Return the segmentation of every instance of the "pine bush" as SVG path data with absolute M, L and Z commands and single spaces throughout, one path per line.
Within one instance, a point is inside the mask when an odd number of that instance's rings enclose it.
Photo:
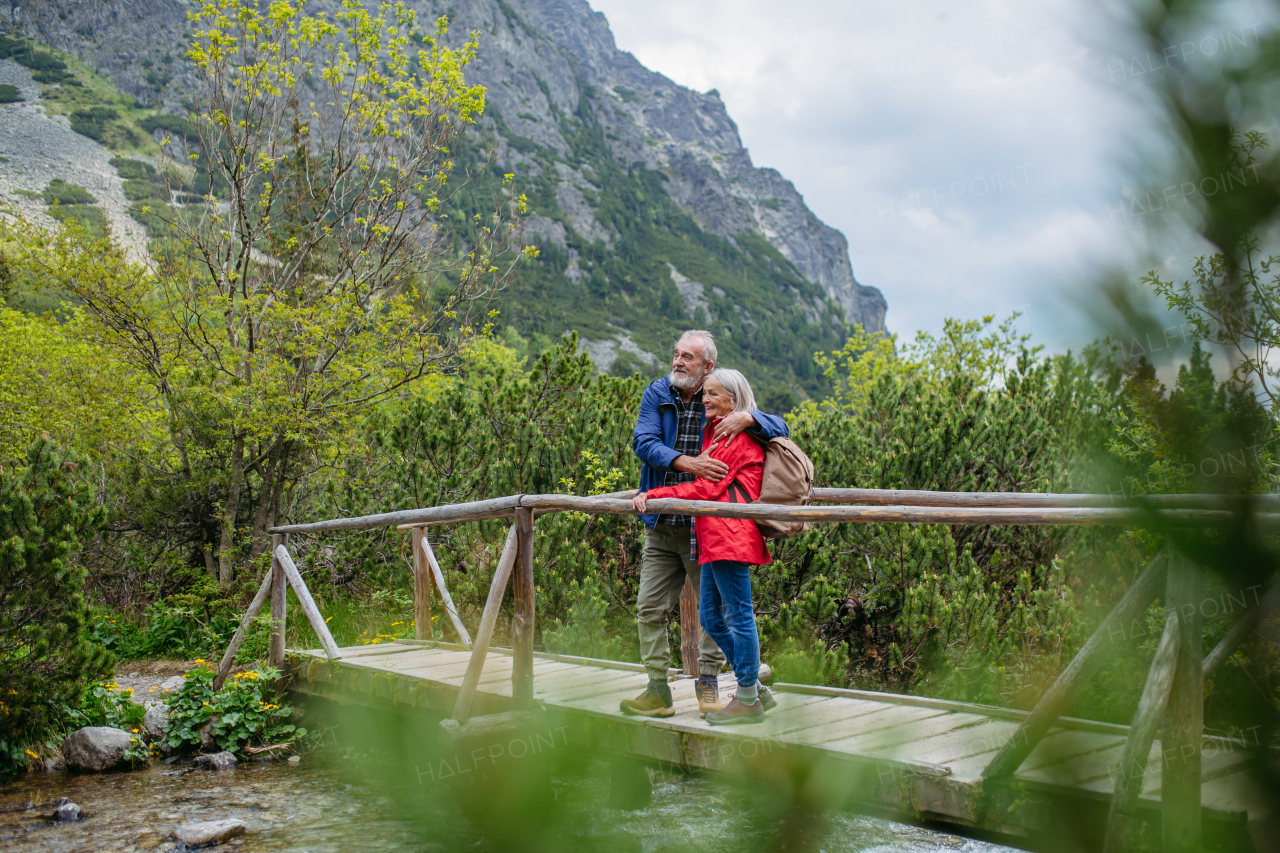
M 74 476 L 78 462 L 43 439 L 29 449 L 25 469 L 0 472 L 0 692 L 0 744 L 10 747 L 6 752 L 57 725 L 70 708 L 78 707 L 88 684 L 110 673 L 110 656 L 104 648 L 88 639 L 88 612 L 84 595 L 84 572 L 72 559 L 81 542 L 95 532 L 103 517 L 87 487 Z

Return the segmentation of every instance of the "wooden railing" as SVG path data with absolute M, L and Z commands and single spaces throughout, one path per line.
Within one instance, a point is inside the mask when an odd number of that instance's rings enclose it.
M 272 563 L 221 663 L 216 684 L 224 681 L 251 621 L 270 596 L 272 628 L 269 661 L 277 667 L 284 662 L 285 584 L 291 585 L 328 658 L 336 659 L 340 653 L 287 550 L 287 535 L 397 526 L 410 532 L 413 547 L 415 633 L 419 640 L 431 639 L 431 589 L 437 590 L 452 626 L 472 655 L 452 715 L 457 724 L 467 724 L 508 583 L 514 587 L 512 702 L 517 712 L 534 709 L 533 666 L 535 611 L 533 560 L 534 519 L 537 514 L 566 511 L 596 514 L 636 514 L 627 491 L 599 496 L 523 495 L 272 528 Z M 1207 656 L 1202 656 L 1201 572 L 1170 542 L 1144 571 L 983 772 L 986 780 L 1011 778 L 1108 657 L 1117 636 L 1162 595 L 1169 615 L 1124 750 L 1124 762 L 1117 769 L 1104 849 L 1117 853 L 1135 845 L 1136 809 L 1144 774 L 1131 771 L 1136 764 L 1144 768 L 1160 719 L 1166 715 L 1162 748 L 1186 760 L 1163 762 L 1162 817 L 1166 850 L 1191 850 L 1199 846 L 1203 680 L 1246 639 L 1264 615 L 1280 601 L 1280 592 L 1273 588 Z M 646 512 L 759 520 L 784 519 L 823 523 L 905 523 L 1042 526 L 1073 525 L 1179 528 L 1228 525 L 1248 511 L 1254 524 L 1276 526 L 1280 521 L 1280 496 L 1169 495 L 1123 500 L 1110 495 L 940 492 L 861 489 L 815 489 L 811 506 L 733 504 L 673 499 L 648 500 Z M 427 527 L 506 518 L 513 519 L 493 576 L 474 641 L 459 617 L 426 534 Z M 687 585 L 680 602 L 685 673 L 696 672 L 696 591 Z

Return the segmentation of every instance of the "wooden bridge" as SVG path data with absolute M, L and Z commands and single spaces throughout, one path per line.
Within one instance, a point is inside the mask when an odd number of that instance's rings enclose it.
M 996 833 L 1034 848 L 1193 851 L 1209 838 L 1223 850 L 1271 849 L 1272 800 L 1258 785 L 1260 763 L 1275 764 L 1270 749 L 1255 742 L 1203 736 L 1203 681 L 1259 624 L 1279 594 L 1269 591 L 1206 657 L 1201 646 L 1201 571 L 1170 543 L 1142 573 L 1091 639 L 1030 712 L 908 696 L 789 684 L 774 685 L 779 704 L 762 724 L 713 729 L 698 717 L 692 678 L 672 671 L 677 714 L 665 720 L 621 715 L 618 702 L 643 690 L 647 678 L 641 665 L 544 654 L 534 651 L 533 527 L 535 513 L 564 511 L 633 514 L 627 492 L 597 497 L 531 495 L 275 528 L 274 561 L 221 664 L 218 680 L 225 678 L 251 619 L 270 597 L 273 622 L 271 662 L 284 664 L 285 582 L 291 585 L 323 648 L 292 655 L 295 691 L 399 712 L 447 714 L 446 731 L 459 740 L 516 722 L 604 753 L 702 770 L 761 776 L 780 785 L 804 787 L 819 806 L 870 809 L 905 819 L 941 822 L 963 833 Z M 815 522 L 898 522 L 955 524 L 1204 526 L 1229 522 L 1240 507 L 1212 496 L 1170 496 L 1122 507 L 1106 496 L 817 489 L 813 499 L 829 504 L 800 507 L 666 500 L 648 502 L 650 512 L 764 519 L 784 517 Z M 286 535 L 389 526 L 405 528 L 413 538 L 417 639 L 338 649 L 288 553 Z M 1072 698 L 1108 659 L 1113 642 L 1160 597 L 1164 599 L 1167 621 L 1132 725 L 1123 726 L 1062 717 Z M 473 643 L 457 614 L 424 530 L 427 526 L 514 517 Z M 684 672 L 696 672 L 696 605 L 690 588 L 681 601 Z M 433 586 L 464 644 L 439 643 L 429 636 Z M 508 582 L 514 587 L 513 649 L 490 648 Z M 1265 496 L 1249 505 L 1255 522 L 1275 524 L 1278 499 Z M 721 692 L 733 690 L 732 674 L 721 676 Z

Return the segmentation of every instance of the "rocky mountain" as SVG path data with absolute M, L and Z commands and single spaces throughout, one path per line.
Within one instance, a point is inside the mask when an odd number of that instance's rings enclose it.
M 488 89 L 483 131 L 496 146 L 496 172 L 513 171 L 532 203 L 526 236 L 542 244 L 542 256 L 504 297 L 501 314 L 513 337 L 539 344 L 573 328 L 601 370 L 660 372 L 676 330 L 692 325 L 711 328 L 723 344 L 721 362 L 758 371 L 767 386 L 802 397 L 821 387 L 810 362 L 814 350 L 840 346 L 852 323 L 883 330 L 886 302 L 878 290 L 859 284 L 852 273 L 845 237 L 816 218 L 792 184 L 775 170 L 755 168 L 717 92 L 698 93 L 674 83 L 617 48 L 604 16 L 582 0 L 410 0 L 424 25 L 441 15 L 449 18 L 451 39 L 477 31 L 481 49 L 467 76 Z M 14 31 L 73 55 L 145 106 L 179 115 L 195 78 L 183 55 L 190 0 L 30 0 L 10 12 Z M 481 179 L 461 194 L 462 205 L 484 210 L 491 184 Z M 332 8 L 332 0 L 312 0 L 310 11 Z

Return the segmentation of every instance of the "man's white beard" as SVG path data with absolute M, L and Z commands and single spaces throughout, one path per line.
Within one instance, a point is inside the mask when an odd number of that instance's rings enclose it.
M 682 375 L 678 374 L 673 371 L 669 376 L 669 380 L 672 386 L 681 390 L 696 389 L 701 383 L 704 378 L 704 372 L 699 372 L 696 374 L 686 374 Z

